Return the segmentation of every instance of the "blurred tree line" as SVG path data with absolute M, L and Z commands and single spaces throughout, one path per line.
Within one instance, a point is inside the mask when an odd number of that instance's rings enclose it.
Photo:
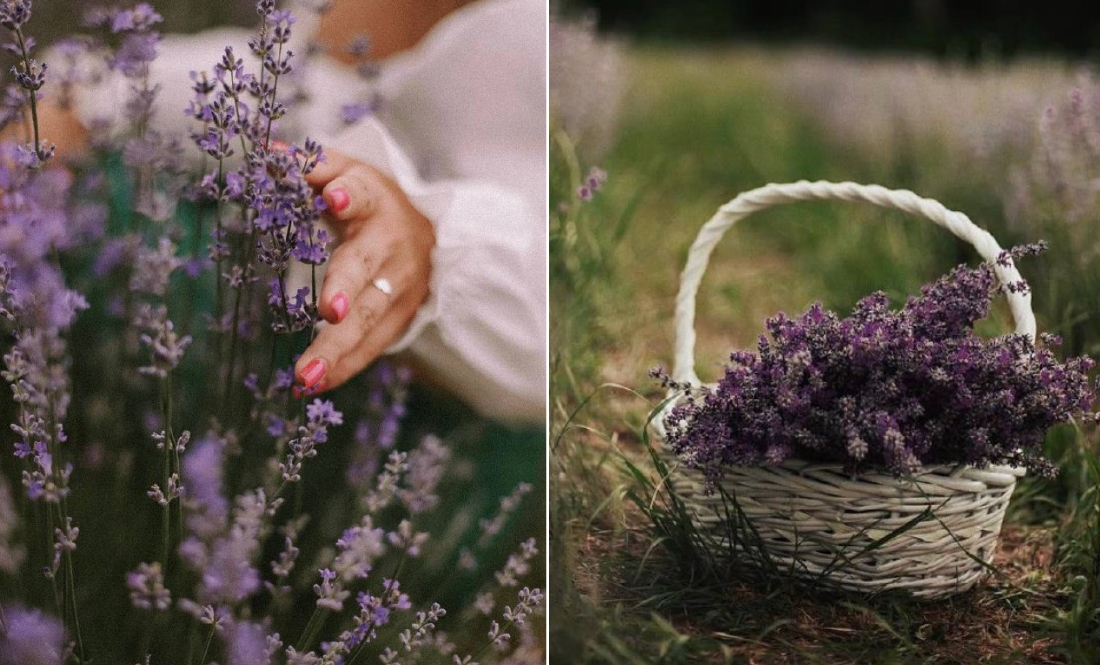
M 879 2 L 857 2 L 850 0 L 616 0 L 564 0 L 566 11 L 591 9 L 597 12 L 601 29 L 647 38 L 706 40 L 750 39 L 758 41 L 809 41 L 870 49 L 918 50 L 968 57 L 1017 54 L 1023 52 L 1050 52 L 1093 57 L 1100 51 L 1100 3 L 1075 0 L 979 0 L 971 3 L 947 0 L 903 0 Z

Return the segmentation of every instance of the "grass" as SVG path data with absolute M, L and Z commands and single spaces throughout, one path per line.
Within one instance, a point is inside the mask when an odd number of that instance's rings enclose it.
M 1052 442 L 1052 452 L 1068 470 L 1054 483 L 1029 480 L 1019 487 L 996 563 L 1000 573 L 978 590 L 937 604 L 889 596 L 867 598 L 807 587 L 782 576 L 725 564 L 690 527 L 647 450 L 646 420 L 663 396 L 646 371 L 671 362 L 673 304 L 687 248 L 714 209 L 740 192 L 770 182 L 810 179 L 851 180 L 911 188 L 971 214 L 977 224 L 997 229 L 998 200 L 981 179 L 952 178 L 933 146 L 897 156 L 889 173 L 855 151 L 838 148 L 766 84 L 767 72 L 778 60 L 761 51 L 640 47 L 629 52 L 633 72 L 618 141 L 599 161 L 610 179 L 591 203 L 580 203 L 572 192 L 592 159 L 560 133 L 551 142 L 551 226 L 551 658 L 554 663 L 1099 663 L 1095 646 L 1100 602 L 1100 499 L 1094 490 L 1100 471 L 1080 432 L 1061 432 Z M 802 204 L 754 216 L 731 230 L 713 256 L 698 299 L 696 364 L 704 381 L 715 378 L 728 351 L 753 344 L 765 318 L 779 311 L 800 312 L 815 299 L 842 310 L 877 288 L 899 299 L 973 253 L 937 227 L 909 217 L 849 204 Z M 993 332 L 1011 329 L 1006 313 L 998 312 L 988 326 Z

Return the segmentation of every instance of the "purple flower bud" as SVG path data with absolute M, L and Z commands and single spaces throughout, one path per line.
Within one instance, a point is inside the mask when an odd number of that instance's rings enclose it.
M 3 0 L 0 3 L 0 25 L 13 31 L 20 29 L 22 25 L 28 21 L 31 15 L 31 4 L 30 0 Z
M 62 623 L 57 619 L 47 616 L 35 609 L 27 609 L 17 605 L 9 605 L 4 608 L 4 621 L 5 633 L 0 639 L 0 662 L 24 665 L 61 665 L 65 654 L 66 637 Z

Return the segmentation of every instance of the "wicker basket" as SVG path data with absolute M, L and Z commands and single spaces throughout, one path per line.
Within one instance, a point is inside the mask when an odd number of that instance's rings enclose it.
M 733 467 L 726 469 L 720 492 L 705 494 L 702 473 L 680 465 L 669 449 L 661 450 L 671 468 L 671 482 L 701 529 L 720 538 L 728 533 L 726 495 L 734 498 L 773 563 L 798 575 L 823 579 L 854 591 L 869 592 L 903 589 L 920 598 L 940 598 L 970 589 L 988 573 L 1009 499 L 1023 470 L 1009 467 L 931 467 L 909 478 L 896 479 L 887 474 L 865 474 L 854 480 L 838 465 L 791 462 L 781 467 Z M 908 191 L 856 184 L 804 181 L 788 184 L 772 184 L 742 194 L 722 207 L 701 230 L 690 251 L 676 302 L 674 380 L 700 386 L 694 367 L 696 293 L 713 248 L 730 226 L 753 212 L 795 201 L 834 200 L 863 202 L 924 216 L 974 246 L 983 259 L 993 263 L 1003 251 L 994 238 L 964 215 Z M 1017 333 L 1035 337 L 1035 322 L 1028 293 L 1007 293 Z M 1022 280 L 1012 263 L 994 268 L 1002 285 Z M 658 440 L 663 440 L 662 417 L 655 418 Z

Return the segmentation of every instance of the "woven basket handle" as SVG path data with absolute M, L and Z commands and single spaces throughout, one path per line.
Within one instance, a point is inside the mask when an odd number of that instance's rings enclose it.
M 1003 251 L 991 234 L 975 225 L 965 214 L 949 210 L 937 201 L 921 197 L 908 190 L 892 190 L 876 185 L 863 185 L 850 182 L 800 181 L 787 184 L 771 184 L 741 194 L 725 205 L 702 227 L 689 252 L 676 302 L 675 325 L 675 350 L 673 377 L 676 381 L 700 385 L 694 366 L 695 334 L 694 323 L 697 291 L 714 247 L 732 225 L 752 213 L 782 204 L 803 201 L 836 200 L 871 203 L 881 207 L 895 209 L 925 217 L 972 245 L 985 261 L 993 263 L 996 275 L 1002 285 L 1023 281 L 1011 260 L 1006 268 L 994 263 Z M 1034 341 L 1036 325 L 1032 310 L 1030 293 L 1006 292 L 1008 303 L 1018 334 L 1024 334 Z

